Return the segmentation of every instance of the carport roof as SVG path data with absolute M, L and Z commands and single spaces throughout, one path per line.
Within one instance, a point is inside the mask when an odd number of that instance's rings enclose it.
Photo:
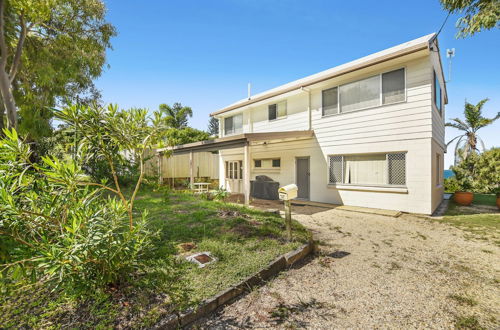
M 314 136 L 314 130 L 301 130 L 299 131 L 266 132 L 256 133 L 246 133 L 228 136 L 229 137 L 216 138 L 212 140 L 206 140 L 197 142 L 159 149 L 156 151 L 160 153 L 163 151 L 172 150 L 174 154 L 180 154 L 192 152 L 209 152 L 240 147 L 245 146 L 248 142 L 285 139 L 306 138 Z

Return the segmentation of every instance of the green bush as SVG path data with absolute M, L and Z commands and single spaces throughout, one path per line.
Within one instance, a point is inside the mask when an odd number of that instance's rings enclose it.
M 73 160 L 61 161 L 55 158 L 43 157 L 40 164 L 30 162 L 31 152 L 29 146 L 19 139 L 15 131 L 5 131 L 6 137 L 0 141 L 0 234 L 0 284 L 23 285 L 28 282 L 41 283 L 51 287 L 62 287 L 71 291 L 84 291 L 114 283 L 126 281 L 137 271 L 146 267 L 144 256 L 149 249 L 154 234 L 145 228 L 145 213 L 130 229 L 127 217 L 127 209 L 121 200 L 103 197 L 101 186 L 90 182 L 77 162 Z
M 499 190 L 500 182 L 500 148 L 493 148 L 481 154 L 473 153 L 470 154 L 457 165 L 452 167 L 455 177 L 451 178 L 445 180 L 445 191 L 469 191 L 479 193 L 494 193 Z

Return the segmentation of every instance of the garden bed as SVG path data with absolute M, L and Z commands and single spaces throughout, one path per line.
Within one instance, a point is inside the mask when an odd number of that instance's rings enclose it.
M 77 299 L 57 291 L 51 292 L 43 288 L 31 288 L 9 295 L 2 295 L 0 302 L 0 327 L 69 327 L 84 328 L 107 327 L 150 327 L 166 316 L 172 313 L 170 299 L 167 294 L 167 286 L 185 284 L 187 289 L 184 293 L 194 305 L 236 284 L 264 268 L 279 256 L 295 249 L 307 242 L 309 236 L 304 228 L 294 221 L 294 240 L 287 243 L 284 233 L 284 222 L 278 215 L 214 201 L 207 201 L 188 193 L 177 192 L 165 194 L 143 191 L 136 202 L 136 212 L 148 209 L 149 226 L 159 231 L 159 237 L 155 242 L 155 248 L 150 257 L 155 272 L 143 274 L 131 274 L 131 282 L 109 287 L 85 299 Z M 183 260 L 187 256 L 208 250 L 217 260 L 201 269 L 195 263 L 183 262 L 185 270 L 179 279 L 165 276 L 165 290 L 150 285 L 152 279 L 162 275 L 161 268 L 168 269 L 169 262 L 168 255 L 175 254 L 178 260 Z

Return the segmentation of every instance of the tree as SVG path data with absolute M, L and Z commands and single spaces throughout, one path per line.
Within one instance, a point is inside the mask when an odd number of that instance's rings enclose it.
M 0 242 L 0 288 L 4 293 L 2 284 L 15 284 L 20 286 L 29 281 L 53 288 L 60 287 L 73 291 L 83 291 L 130 279 L 130 274 L 139 270 L 145 271 L 146 265 L 143 258 L 151 251 L 151 246 L 154 236 L 147 228 L 147 212 L 138 218 L 134 227 L 129 229 L 126 206 L 118 199 L 105 197 L 104 188 L 90 182 L 76 159 L 70 158 L 63 160 L 52 157 L 43 157 L 39 163 L 33 163 L 29 144 L 19 138 L 16 131 L 4 130 L 5 138 L 0 139 Z M 83 147 L 79 152 L 85 152 Z
M 458 37 L 464 37 L 471 36 L 483 30 L 487 30 L 500 27 L 499 23 L 500 21 L 500 1 L 496 0 L 440 0 L 443 8 L 451 14 L 460 13 L 464 15 L 457 22 L 458 33 L 457 34 Z
M 145 171 L 145 156 L 146 150 L 161 147 L 167 132 L 167 121 L 162 112 L 154 112 L 151 119 L 146 109 L 119 110 L 115 104 L 104 107 L 95 104 L 91 106 L 75 105 L 67 107 L 60 111 L 56 111 L 56 117 L 64 122 L 80 134 L 78 149 L 92 150 L 91 157 L 104 160 L 107 164 L 112 175 L 113 182 L 111 186 L 104 182 L 80 182 L 80 184 L 99 187 L 107 190 L 117 195 L 128 211 L 130 229 L 133 229 L 133 208 L 135 199 L 144 177 Z M 139 175 L 130 197 L 126 197 L 119 180 L 119 175 L 127 175 L 117 171 L 117 162 L 121 163 L 130 162 L 135 162 L 139 169 Z M 86 160 L 78 160 L 83 164 Z
M 46 108 L 55 106 L 57 100 L 68 98 L 70 102 L 80 95 L 95 97 L 97 93 L 92 80 L 101 75 L 105 62 L 105 50 L 110 47 L 110 38 L 116 34 L 114 27 L 105 21 L 105 4 L 100 0 L 53 0 L 39 1 L 17 0 L 0 0 L 0 92 L 3 108 L 7 116 L 8 127 L 18 127 L 18 109 L 21 118 L 26 117 L 25 129 L 28 129 L 39 120 L 46 119 L 47 112 Z
M 166 131 L 165 135 L 168 141 L 168 145 L 172 146 L 184 144 L 201 141 L 208 140 L 210 136 L 207 132 L 196 129 L 189 127 L 185 127 L 187 128 L 179 129 L 171 128 Z
M 210 117 L 208 125 L 208 133 L 211 135 L 215 135 L 216 137 L 219 133 L 219 121 L 218 119 L 214 117 Z
M 175 102 L 172 107 L 167 104 L 160 104 L 159 111 L 163 113 L 167 116 L 166 118 L 168 126 L 172 128 L 182 129 L 187 127 L 188 123 L 188 117 L 192 117 L 193 113 L 192 109 L 189 107 L 183 107 L 181 103 Z
M 458 139 L 455 149 L 455 155 L 456 159 L 464 159 L 472 153 L 481 151 L 478 147 L 478 139 L 482 150 L 485 151 L 484 143 L 481 138 L 477 135 L 477 131 L 482 128 L 491 124 L 499 118 L 500 118 L 500 112 L 493 118 L 486 118 L 482 116 L 482 109 L 484 105 L 488 100 L 487 98 L 474 105 L 465 101 L 464 111 L 465 121 L 458 118 L 452 118 L 450 122 L 446 123 L 445 126 L 449 127 L 453 127 L 463 132 L 463 134 L 457 136 L 448 142 L 447 146 L 451 144 L 454 141 Z

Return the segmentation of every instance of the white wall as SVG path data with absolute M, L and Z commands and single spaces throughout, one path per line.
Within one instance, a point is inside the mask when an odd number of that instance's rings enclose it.
M 426 51 L 411 55 L 341 76 L 316 85 L 305 91 L 301 91 L 281 96 L 287 99 L 288 117 L 273 121 L 267 121 L 267 105 L 280 100 L 278 96 L 265 102 L 260 102 L 244 109 L 245 132 L 253 132 L 307 130 L 309 126 L 309 107 L 311 110 L 312 128 L 316 134 L 314 138 L 306 140 L 261 144 L 251 146 L 251 160 L 261 158 L 281 158 L 281 169 L 264 172 L 252 168 L 251 179 L 260 174 L 266 174 L 283 185 L 295 182 L 295 157 L 310 156 L 311 178 L 311 200 L 330 203 L 399 210 L 410 212 L 430 214 L 438 206 L 442 196 L 442 187 L 435 185 L 435 154 L 444 152 L 444 121 L 432 104 L 432 89 L 434 61 Z M 348 190 L 335 188 L 328 184 L 327 157 L 331 154 L 348 154 L 407 151 L 407 192 L 375 192 L 368 189 Z M 407 96 L 405 102 L 341 114 L 322 117 L 321 90 L 401 67 L 406 67 L 406 76 Z M 222 158 L 242 159 L 242 151 L 234 152 L 225 151 L 221 152 Z

